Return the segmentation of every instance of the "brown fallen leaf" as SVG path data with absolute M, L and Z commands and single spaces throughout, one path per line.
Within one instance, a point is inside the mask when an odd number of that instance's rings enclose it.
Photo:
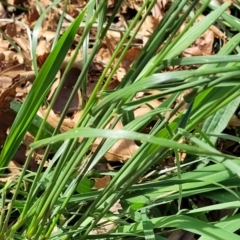
M 125 161 L 129 159 L 138 149 L 139 148 L 135 143 L 133 140 L 125 139 L 120 139 L 112 146 L 104 156 L 108 161 Z M 93 144 L 92 147 L 92 151 L 94 152 L 97 148 L 100 143 L 101 143 L 102 139 L 103 138 L 97 138 Z M 114 128 L 115 130 L 124 128 L 120 120 Z M 106 129 L 108 129 L 113 120 L 106 126 Z
M 101 178 L 93 178 L 95 182 L 94 187 L 93 185 L 92 189 L 100 189 L 104 188 L 110 183 L 111 179 L 111 177 L 109 176 L 105 176 Z
M 151 11 L 152 12 L 152 16 L 155 18 L 159 18 L 162 19 L 165 14 L 166 11 L 165 8 L 168 3 L 170 3 L 170 1 L 168 0 L 157 0 L 154 6 Z
M 134 109 L 134 114 L 135 118 L 142 116 L 147 113 L 151 111 L 153 109 L 149 108 L 152 107 L 154 109 L 158 107 L 160 107 L 158 106 L 162 103 L 156 99 L 153 100 L 148 103 L 148 105 L 143 105 L 138 108 L 135 111 Z
M 3 71 L 1 73 L 2 76 L 4 76 L 8 77 L 12 79 L 16 78 L 16 76 L 19 76 L 19 80 L 22 80 L 20 79 L 23 74 L 25 76 L 30 74 L 31 73 L 26 71 L 27 67 L 25 64 L 14 64 L 13 66 L 9 67 Z M 16 79 L 15 82 L 17 82 Z M 34 77 L 35 79 L 35 74 Z
M 7 136 L 7 130 L 12 124 L 15 118 L 16 114 L 10 107 L 10 103 L 14 98 L 16 94 L 16 87 L 20 84 L 16 83 L 11 87 L 7 89 L 1 94 L 0 99 L 0 141 L 0 145 L 1 147 L 4 143 Z
M 0 3 L 0 18 L 5 18 L 7 15 L 5 10 L 1 2 Z
M 28 22 L 31 24 L 36 21 L 39 17 L 40 16 L 37 10 L 36 6 L 31 6 L 33 7 L 29 8 L 28 15 Z
M 239 127 L 240 125 L 240 119 L 234 114 L 231 118 L 228 124 L 228 126 L 233 127 Z
M 203 33 L 195 42 L 192 46 L 188 48 L 183 51 L 182 55 L 186 57 L 192 56 L 211 55 L 213 52 L 214 34 L 209 28 L 208 30 Z
M 132 47 L 132 48 L 128 50 L 121 63 L 119 68 L 118 69 L 116 73 L 117 73 L 117 78 L 119 82 L 121 82 L 126 73 L 129 69 L 134 60 L 137 58 L 141 50 L 141 48 L 139 47 Z
M 50 52 L 50 47 L 46 40 L 42 39 L 41 39 L 38 44 L 37 47 L 36 51 L 37 61 L 40 67 L 43 65 L 48 56 Z
M 8 23 L 6 26 L 6 33 L 11 39 L 13 41 L 22 49 L 22 54 L 23 52 L 26 57 L 26 58 L 30 59 L 30 46 L 29 42 L 27 38 L 20 27 L 14 23 Z M 20 61 L 20 57 L 18 57 L 18 59 L 19 63 L 23 63 L 23 61 Z
M 16 181 L 17 179 L 17 177 L 16 177 L 20 172 L 19 168 L 20 169 L 23 167 L 20 164 L 13 160 L 9 162 L 8 167 L 9 168 L 7 168 L 10 173 L 8 177 L 6 177 L 0 178 L 0 182 L 5 182 L 3 183 L 10 181 Z
M 11 78 L 7 76 L 0 76 L 0 89 L 5 89 L 11 86 L 12 84 L 12 78 Z
M 160 20 L 161 22 L 161 17 L 157 18 L 155 18 L 152 16 L 147 16 L 147 17 L 142 25 L 140 29 L 140 32 L 139 32 L 142 36 L 143 45 L 145 45 L 152 34 L 159 24 Z
M 27 80 L 31 80 L 27 78 L 28 75 L 21 77 L 19 74 L 12 79 L 13 83 L 13 85 L 8 88 L 1 93 L 0 98 L 0 145 L 1 147 L 4 143 L 7 136 L 7 132 L 8 128 L 10 128 L 15 118 L 16 114 L 10 107 L 10 103 L 15 99 L 17 91 L 17 88 L 24 84 Z M 31 79 L 32 81 L 33 77 L 31 74 Z
M 4 57 L 5 62 L 9 63 L 17 61 L 17 62 L 21 64 L 24 63 L 24 59 L 22 55 L 13 51 L 7 50 L 5 51 L 4 51 L 1 53 L 5 56 Z
M 57 115 L 51 110 L 49 115 L 47 119 L 47 122 L 55 128 L 56 128 L 57 125 L 59 121 L 60 117 Z M 65 118 L 67 119 L 64 119 L 63 123 L 60 129 L 61 132 L 65 132 L 71 129 L 75 126 L 75 123 L 69 118 Z M 47 112 L 47 110 L 42 108 L 40 108 L 37 114 L 42 118 L 44 118 Z
M 9 41 L 1 39 L 1 43 L 0 48 L 1 58 L 0 59 L 1 61 L 5 59 L 4 58 L 3 52 L 8 50 L 10 45 L 9 42 Z

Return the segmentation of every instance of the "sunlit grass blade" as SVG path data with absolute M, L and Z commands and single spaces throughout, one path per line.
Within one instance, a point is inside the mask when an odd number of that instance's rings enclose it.
M 239 236 L 226 230 L 216 226 L 206 223 L 194 218 L 186 216 L 176 215 L 177 216 L 172 216 L 153 219 L 150 220 L 153 224 L 155 228 L 162 227 L 160 228 L 169 227 L 174 227 L 178 229 L 183 229 L 190 232 L 206 237 L 213 240 L 214 239 L 225 240 L 230 238 L 235 240 L 239 240 L 240 238 Z M 128 232 L 139 232 L 143 231 L 141 223 L 138 223 L 134 224 L 130 224 L 129 226 L 125 226 L 119 229 L 119 231 Z
M 220 133 L 227 127 L 229 122 L 231 118 L 234 114 L 238 107 L 240 102 L 240 98 L 236 98 L 235 100 L 230 103 L 225 107 L 221 109 L 212 116 L 208 117 L 205 121 L 202 128 L 202 131 L 206 133 L 206 134 L 211 133 L 219 134 Z M 210 137 L 211 142 L 214 144 L 216 143 L 217 139 L 216 137 Z
M 64 34 L 59 41 L 56 46 L 47 59 L 41 69 L 35 81 L 16 118 L 12 126 L 1 153 L 0 158 L 0 169 L 6 166 L 16 151 L 20 144 L 31 122 L 38 110 L 49 90 L 55 78 L 55 76 L 61 65 L 74 39 L 80 24 L 85 14 L 85 10 L 80 14 Z
M 155 235 L 154 237 L 153 225 L 149 218 L 148 219 L 147 213 L 148 215 L 148 210 L 146 209 L 142 209 L 141 212 L 142 220 L 142 224 L 145 237 L 146 240 L 156 240 Z

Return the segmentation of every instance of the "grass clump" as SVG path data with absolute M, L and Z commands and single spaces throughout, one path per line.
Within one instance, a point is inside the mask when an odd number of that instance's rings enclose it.
M 144 1 L 122 35 L 121 39 L 112 51 L 109 59 L 89 97 L 87 92 L 88 84 L 88 74 L 95 57 L 108 37 L 108 32 L 113 29 L 114 20 L 122 7 L 124 1 L 116 1 L 109 18 L 107 1 L 89 1 L 68 28 L 62 33 L 64 19 L 60 19 L 52 50 L 40 69 L 36 52 L 39 31 L 43 20 L 48 11 L 61 1 L 56 1 L 40 14 L 33 30 L 31 54 L 34 72 L 36 76 L 30 91 L 21 106 L 14 104 L 17 115 L 1 150 L 0 165 L 3 173 L 19 147 L 27 132 L 32 132 L 34 138 L 24 164 L 17 178 L 2 184 L 1 197 L 0 239 L 166 239 L 179 229 L 195 234 L 201 239 L 239 239 L 239 194 L 238 189 L 240 166 L 239 158 L 232 154 L 220 151 L 217 139 L 230 139 L 238 142 L 239 138 L 222 133 L 239 107 L 239 33 L 232 35 L 233 30 L 238 31 L 236 24 L 237 18 L 225 12 L 230 6 L 228 2 L 217 7 L 210 1 L 172 1 L 163 17 L 130 65 L 120 83 L 113 88 L 109 88 L 128 51 L 136 44 L 135 39 L 146 19 L 156 5 L 155 1 Z M 226 30 L 227 38 L 225 43 L 217 46 L 215 55 L 183 57 L 182 53 L 215 23 Z M 55 127 L 48 123 L 47 117 L 53 107 L 68 74 L 73 67 L 80 50 L 82 54 L 81 70 L 67 102 L 62 111 Z M 129 146 L 134 143 L 135 149 L 118 170 L 99 170 L 97 166 L 106 160 L 106 156 L 121 138 Z M 68 114 L 68 109 L 80 88 L 82 99 L 82 112 L 73 129 L 60 134 L 61 127 Z M 43 120 L 35 115 L 45 102 L 56 76 L 68 52 L 74 46 L 74 51 L 61 77 L 59 85 L 47 107 L 47 114 Z M 45 146 L 44 154 L 36 171 L 30 171 L 28 167 L 37 148 Z M 103 186 L 92 188 L 92 179 L 109 176 L 109 182 Z M 148 106 L 148 111 L 136 118 L 136 110 L 141 106 Z M 93 44 L 90 40 L 90 31 L 97 26 L 96 34 Z M 222 216 L 215 218 L 210 215 L 217 210 Z M 76 43 L 76 36 L 80 26 L 83 30 Z M 151 107 L 154 100 L 160 101 L 157 107 Z M 173 160 L 174 165 L 168 166 L 167 160 Z M 143 97 L 135 97 L 143 92 Z M 224 215 L 222 209 L 228 209 Z

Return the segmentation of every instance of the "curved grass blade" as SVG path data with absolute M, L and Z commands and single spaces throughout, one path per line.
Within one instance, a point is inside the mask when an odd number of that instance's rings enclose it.
M 157 227 L 163 228 L 172 227 L 180 229 L 183 229 L 193 233 L 198 234 L 202 236 L 208 237 L 209 240 L 216 240 L 214 239 L 223 240 L 229 239 L 234 240 L 240 240 L 240 236 L 238 236 L 235 234 L 221 228 L 204 222 L 194 218 L 188 216 L 174 215 L 175 216 L 163 217 L 159 218 L 151 219 L 151 221 L 154 225 L 155 228 L 159 228 Z M 132 224 L 122 227 L 119 228 L 118 231 L 123 232 L 138 233 L 143 231 L 142 225 L 141 221 L 140 223 Z
M 222 132 L 227 126 L 231 118 L 235 112 L 239 105 L 240 101 L 240 97 L 238 97 L 238 98 L 231 102 L 223 108 L 219 110 L 213 115 L 207 118 L 204 123 L 202 129 L 203 132 L 207 134 L 210 133 L 218 134 Z M 216 143 L 217 139 L 216 137 L 211 136 L 210 139 L 210 141 L 214 144 Z
M 200 147 L 190 146 L 186 144 L 182 144 L 172 140 L 157 137 L 146 134 L 123 130 L 98 129 L 81 127 L 74 129 L 67 131 L 69 132 L 59 134 L 47 139 L 40 140 L 35 142 L 29 145 L 34 149 L 46 145 L 51 144 L 55 144 L 56 142 L 63 141 L 73 138 L 77 138 L 81 137 L 88 138 L 93 138 L 100 137 L 116 139 L 130 139 L 148 142 L 162 146 L 174 149 L 179 149 L 187 151 L 197 155 L 202 154 L 212 155 L 222 157 L 226 157 L 226 159 L 235 159 L 235 157 L 225 155 L 221 153 L 214 149 L 214 151 L 209 151 Z

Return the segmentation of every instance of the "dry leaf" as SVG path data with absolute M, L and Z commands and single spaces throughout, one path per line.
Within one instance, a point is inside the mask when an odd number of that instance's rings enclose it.
M 24 74 L 28 74 L 28 72 L 26 72 L 26 68 L 25 64 L 15 64 L 15 65 L 8 68 L 1 72 L 1 75 L 8 77 L 13 79 L 14 78 L 23 74 L 24 76 Z
M 155 18 L 162 19 L 165 13 L 165 9 L 166 5 L 171 1 L 168 0 L 157 0 L 155 5 L 154 6 L 151 11 L 152 12 L 152 16 Z
M 5 59 L 4 58 L 3 52 L 9 50 L 9 44 L 10 46 L 9 41 L 5 40 L 2 40 L 1 38 L 0 52 L 1 56 L 2 55 L 0 59 L 1 61 Z
M 37 10 L 36 6 L 31 6 L 33 7 L 29 8 L 28 15 L 28 22 L 31 24 L 36 21 L 39 17 L 40 16 Z
M 76 68 L 80 70 L 82 69 L 82 54 L 81 52 L 82 51 L 78 52 L 77 56 L 72 66 L 72 68 Z M 65 69 L 67 65 L 72 57 L 74 53 L 74 51 L 71 51 L 70 55 L 67 55 L 64 60 L 61 66 L 61 69 Z
M 111 177 L 109 176 L 105 176 L 101 178 L 93 178 L 95 182 L 94 187 L 93 185 L 92 189 L 100 189 L 104 188 L 110 183 L 111 179 Z
M 14 23 L 9 23 L 8 25 L 7 23 L 6 30 L 6 34 L 10 35 L 8 36 L 12 38 L 16 36 L 17 34 L 17 32 L 16 27 Z
M 1 94 L 0 99 L 0 142 L 0 147 L 3 145 L 7 136 L 7 130 L 12 124 L 15 118 L 16 114 L 10 107 L 10 102 L 15 98 L 16 92 L 16 87 L 20 84 L 16 83 L 18 84 L 15 84 L 11 87 L 7 89 Z
M 233 127 L 239 127 L 240 125 L 240 119 L 234 114 L 231 118 L 228 124 L 228 126 Z
M 75 124 L 70 118 L 66 118 L 66 120 L 65 118 L 60 129 L 61 132 L 65 132 L 71 129 L 75 126 Z M 57 124 L 58 124 L 59 120 L 60 119 L 58 115 L 57 115 L 51 110 L 47 119 L 47 122 L 55 128 L 56 128 Z M 47 110 L 42 108 L 40 108 L 38 112 L 38 115 L 42 118 L 44 118 L 47 112 Z
M 19 168 L 20 169 L 23 167 L 20 164 L 15 161 L 11 160 L 13 161 L 10 161 L 7 168 L 10 173 L 9 175 L 11 176 L 0 178 L 0 182 L 4 182 L 4 183 L 8 181 L 16 181 L 17 179 L 16 177 L 20 172 Z
M 5 62 L 9 62 L 8 63 L 16 61 L 21 64 L 22 63 L 24 63 L 24 60 L 21 54 L 11 51 L 5 51 L 1 53 L 4 55 Z
M 153 100 L 147 103 L 149 104 L 147 105 L 143 105 L 135 110 L 134 109 L 134 114 L 135 118 L 142 116 L 152 110 L 150 107 L 151 106 L 153 109 L 157 108 L 161 104 L 159 100 L 155 99 Z M 149 105 L 150 105 L 149 107 L 148 105 Z
M 211 30 L 207 30 L 198 38 L 192 46 L 183 51 L 183 56 L 188 57 L 193 56 L 210 55 L 211 55 L 213 50 L 214 34 Z
M 141 48 L 139 47 L 132 47 L 132 48 L 128 50 L 124 58 L 121 63 L 121 67 L 122 67 L 127 71 L 128 71 L 130 67 L 133 62 L 138 56 L 141 50 Z
M 121 81 L 130 67 L 133 62 L 138 56 L 141 50 L 141 48 L 139 47 L 132 47 L 132 48 L 128 50 L 123 60 L 122 61 L 120 66 L 117 71 L 117 78 L 120 83 Z
M 7 76 L 0 76 L 0 89 L 5 89 L 11 86 L 13 82 L 12 83 L 12 78 L 11 78 Z
M 142 36 L 143 44 L 144 45 L 146 44 L 149 38 L 157 27 L 158 26 L 161 19 L 159 18 L 155 18 L 152 16 L 147 16 L 146 20 L 145 20 L 140 29 L 140 32 Z
M 116 227 L 116 224 L 112 222 L 111 222 L 107 219 L 100 219 L 100 221 L 98 223 L 97 229 L 95 230 L 93 230 L 89 233 L 90 235 L 95 234 L 95 235 L 99 234 L 103 234 L 108 232 Z
M 38 44 L 37 47 L 36 51 L 37 61 L 40 67 L 41 66 L 42 66 L 47 58 L 50 52 L 50 47 L 47 42 L 46 40 L 42 39 L 41 39 Z
M 128 159 L 137 151 L 139 147 L 137 146 L 133 140 L 123 139 L 119 140 L 108 150 L 108 152 L 103 156 L 109 161 L 124 161 Z M 95 151 L 97 147 L 101 142 L 102 138 L 97 138 L 94 143 L 92 147 L 92 151 Z M 114 129 L 122 129 L 123 127 L 122 123 L 119 121 L 115 127 Z M 106 127 L 106 129 L 108 129 L 111 123 L 109 124 Z
M 0 17 L 1 19 L 6 17 L 7 15 L 5 10 L 1 2 L 0 3 Z

